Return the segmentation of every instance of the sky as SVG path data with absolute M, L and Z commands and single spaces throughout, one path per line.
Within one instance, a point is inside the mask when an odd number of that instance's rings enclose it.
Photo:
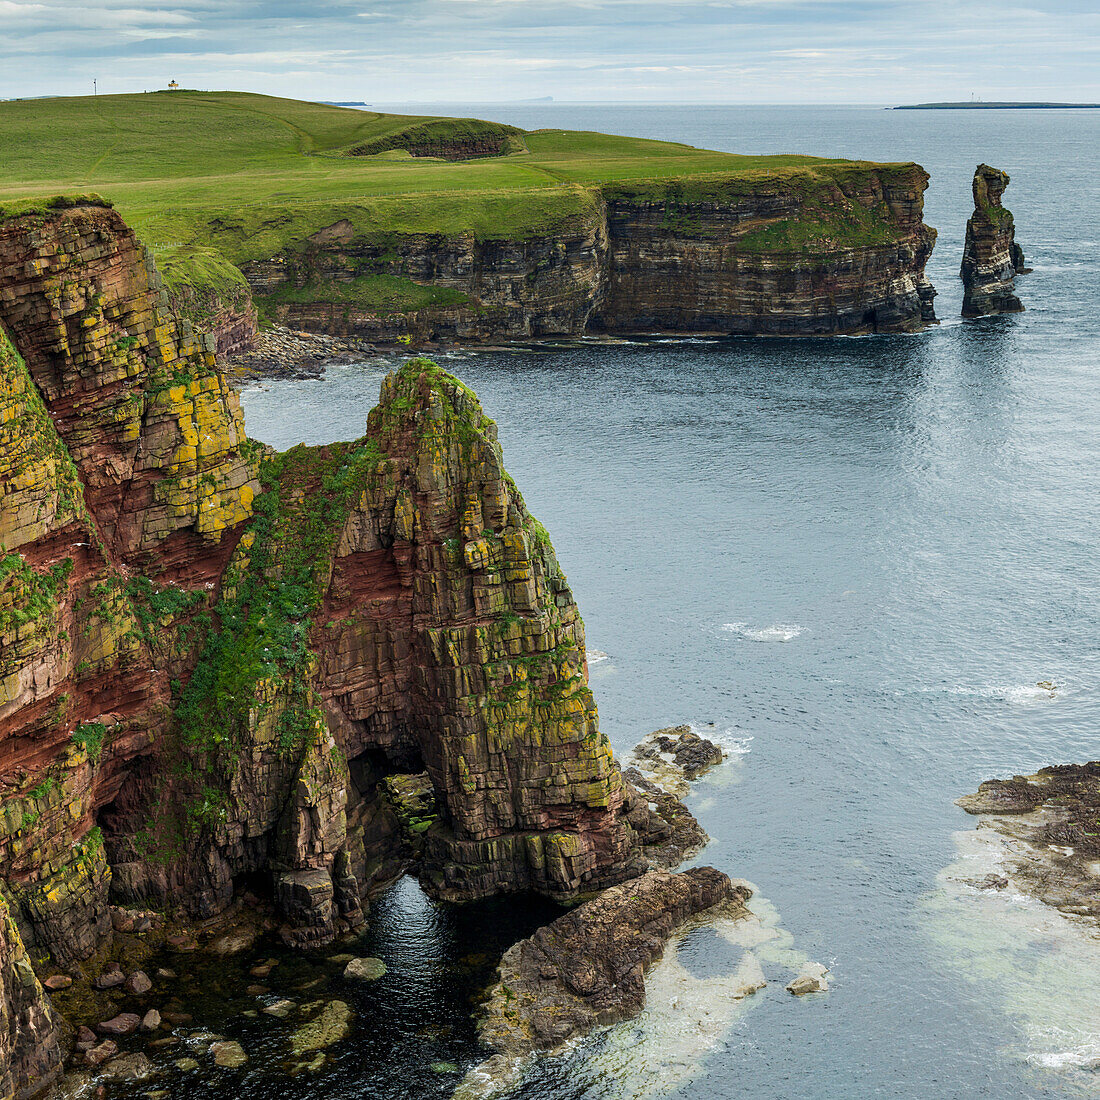
M 1091 0 L 518 0 L 0 0 L 0 97 L 87 93 L 132 92 L 164 87 L 172 79 L 189 88 L 238 89 L 310 99 L 386 102 L 493 102 L 550 96 L 561 101 L 756 103 L 896 103 L 977 98 L 1100 102 L 1100 2 Z

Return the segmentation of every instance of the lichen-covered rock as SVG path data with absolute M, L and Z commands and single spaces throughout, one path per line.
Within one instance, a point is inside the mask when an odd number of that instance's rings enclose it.
M 660 957 L 671 934 L 686 921 L 724 902 L 742 906 L 750 894 L 714 868 L 704 867 L 677 873 L 653 870 L 637 880 L 609 889 L 541 929 L 506 952 L 499 967 L 499 983 L 492 988 L 479 1025 L 480 1040 L 493 1051 L 512 1054 L 557 1047 L 569 1039 L 586 1034 L 594 1028 L 638 1015 L 645 1004 L 645 971 Z
M 152 263 L 113 211 L 81 204 L 0 222 L 0 799 L 0 873 L 13 905 L 6 949 L 26 984 L 5 986 L 7 1011 L 25 1014 L 12 1059 L 15 1089 L 51 1070 L 57 1049 L 54 1024 L 23 947 L 49 972 L 96 956 L 107 973 L 112 935 L 160 931 L 177 951 L 196 949 L 194 933 L 165 931 L 154 909 L 182 922 L 217 916 L 252 875 L 267 878 L 286 942 L 315 945 L 362 923 L 365 893 L 412 862 L 435 897 L 460 899 L 528 889 L 567 901 L 641 874 L 677 831 L 675 806 L 655 803 L 624 780 L 600 726 L 587 680 L 583 624 L 549 540 L 504 469 L 495 427 L 466 386 L 427 360 L 415 360 L 387 378 L 362 439 L 276 455 L 245 440 L 236 397 L 191 331 L 168 310 Z M 132 1032 L 141 1017 L 125 1013 L 103 1025 L 115 1035 Z M 338 1002 L 325 1034 L 342 1031 Z M 131 990 L 147 989 L 147 977 L 132 975 Z
M 1015 293 L 1015 276 L 1025 272 L 1022 248 L 1015 244 L 1013 215 L 1002 204 L 1002 195 L 1010 180 L 1008 174 L 981 163 L 976 169 L 973 181 L 974 213 L 968 221 L 960 275 L 964 284 L 963 317 L 977 317 L 1001 313 L 1022 312 L 1024 308 Z
M 62 1056 L 61 1045 L 62 1026 L 38 980 L 6 901 L 0 893 L 0 1096 L 29 1095 L 48 1086 L 60 1073 Z

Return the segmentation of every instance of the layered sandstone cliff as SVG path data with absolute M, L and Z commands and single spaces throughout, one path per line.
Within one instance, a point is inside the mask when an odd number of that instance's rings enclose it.
M 568 228 L 512 240 L 460 236 L 402 235 L 365 236 L 343 219 L 276 257 L 244 265 L 246 276 L 272 317 L 298 328 L 386 340 L 398 337 L 482 339 L 662 330 L 796 335 L 908 331 L 934 319 L 932 289 L 923 272 L 936 235 L 921 219 L 928 174 L 913 165 L 831 166 L 812 173 L 754 174 L 719 179 L 609 185 L 592 193 Z M 404 281 L 407 302 L 375 300 L 380 279 Z
M 274 454 L 245 438 L 237 399 L 189 322 L 176 318 L 151 260 L 112 209 L 85 204 L 0 221 L 0 883 L 13 917 L 0 928 L 0 981 L 6 991 L 13 1089 L 24 1089 L 57 1066 L 55 1022 L 26 961 L 70 968 L 111 946 L 110 904 L 154 906 L 182 919 L 216 915 L 246 886 L 265 883 L 289 941 L 322 941 L 362 920 L 362 899 L 413 860 L 429 893 L 454 900 L 528 888 L 565 901 L 639 874 L 673 829 L 621 775 L 599 723 L 586 675 L 583 625 L 548 539 L 503 468 L 495 428 L 466 386 L 423 359 L 388 377 L 359 441 Z M 426 772 L 437 808 L 410 848 L 386 776 Z
M 1008 174 L 981 163 L 976 169 L 973 181 L 974 213 L 968 221 L 960 274 L 964 284 L 963 317 L 978 317 L 1001 313 L 1023 312 L 1024 307 L 1015 293 L 1015 277 L 1026 272 L 1023 251 L 1015 241 L 1014 220 L 1010 211 L 1002 205 L 1002 195 L 1011 180 Z

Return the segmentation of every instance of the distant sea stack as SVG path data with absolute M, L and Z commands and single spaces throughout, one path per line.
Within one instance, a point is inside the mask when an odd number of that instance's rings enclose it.
M 960 275 L 964 283 L 963 317 L 978 317 L 1004 313 L 1021 312 L 1025 309 L 1015 293 L 1015 276 L 1027 273 L 1023 251 L 1015 241 L 1013 215 L 1002 204 L 1002 195 L 1011 180 L 1008 174 L 984 164 L 978 164 L 973 181 L 974 213 L 968 221 Z

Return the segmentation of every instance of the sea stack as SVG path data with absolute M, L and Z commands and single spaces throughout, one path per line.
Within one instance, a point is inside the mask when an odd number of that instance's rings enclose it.
M 1002 204 L 1002 195 L 1011 180 L 1008 174 L 984 164 L 978 164 L 973 180 L 974 212 L 968 222 L 960 275 L 964 283 L 963 317 L 978 317 L 1004 313 L 1021 312 L 1025 309 L 1015 293 L 1015 276 L 1027 272 L 1022 249 L 1015 243 L 1013 215 Z

